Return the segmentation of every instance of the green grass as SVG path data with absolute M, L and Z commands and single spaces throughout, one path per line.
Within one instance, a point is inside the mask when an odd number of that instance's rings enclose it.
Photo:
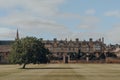
M 38 65 L 27 65 L 26 68 L 28 69 L 20 69 L 21 66 L 17 65 L 0 65 L 0 80 L 120 80 L 120 65 L 118 64 L 42 64 Z

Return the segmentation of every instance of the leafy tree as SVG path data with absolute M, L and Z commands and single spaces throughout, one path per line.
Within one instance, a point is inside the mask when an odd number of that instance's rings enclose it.
M 13 45 L 12 44 L 11 54 L 9 55 L 9 59 L 11 63 L 14 63 L 22 65 L 23 63 L 23 67 L 21 68 L 25 68 L 26 64 L 34 63 L 32 64 L 47 63 L 49 60 L 49 54 L 50 54 L 49 50 L 45 48 L 43 42 L 42 44 L 41 40 L 34 37 L 25 37 L 27 38 L 23 38 L 15 41 Z

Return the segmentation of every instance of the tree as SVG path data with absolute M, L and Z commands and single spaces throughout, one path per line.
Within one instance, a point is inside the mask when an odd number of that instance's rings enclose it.
M 14 63 L 22 65 L 23 63 L 23 67 L 21 68 L 25 68 L 26 64 L 34 63 L 32 64 L 47 63 L 49 60 L 49 54 L 50 54 L 49 50 L 45 48 L 43 42 L 42 44 L 41 40 L 34 37 L 25 37 L 27 38 L 23 38 L 15 41 L 12 46 L 11 52 L 9 56 L 9 59 L 11 63 Z

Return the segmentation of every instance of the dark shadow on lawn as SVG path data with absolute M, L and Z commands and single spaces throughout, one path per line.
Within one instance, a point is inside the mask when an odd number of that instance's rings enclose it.
M 24 68 L 28 70 L 33 69 L 80 69 L 77 67 L 71 67 L 73 68 L 69 67 L 44 67 L 40 68 Z M 20 69 L 22 69 L 21 67 Z

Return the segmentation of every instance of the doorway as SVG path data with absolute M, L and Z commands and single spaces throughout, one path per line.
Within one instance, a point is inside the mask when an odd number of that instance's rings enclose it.
M 64 58 L 63 59 L 64 63 L 68 63 L 68 56 L 63 56 Z

